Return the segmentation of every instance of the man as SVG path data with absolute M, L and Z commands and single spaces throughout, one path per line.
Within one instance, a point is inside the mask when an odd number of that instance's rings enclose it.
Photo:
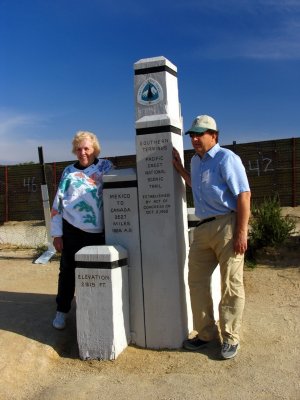
M 219 307 L 219 325 L 222 342 L 221 355 L 223 359 L 229 359 L 235 357 L 239 348 L 239 332 L 241 324 L 245 298 L 243 280 L 244 254 L 247 248 L 247 238 L 248 222 L 250 214 L 250 190 L 245 170 L 239 157 L 231 151 L 220 147 L 218 143 L 218 131 L 216 121 L 208 115 L 201 115 L 196 118 L 188 132 L 196 154 L 192 157 L 190 174 L 184 167 L 177 151 L 173 149 L 173 163 L 175 168 L 192 189 L 196 216 L 201 219 L 194 231 L 194 239 L 191 245 L 189 255 L 189 284 L 194 325 L 194 330 L 199 333 L 194 338 L 185 340 L 183 344 L 184 348 L 191 351 L 199 350 L 219 336 L 217 326 L 214 317 L 210 285 L 212 273 L 218 264 L 220 265 L 221 281 L 221 299 Z

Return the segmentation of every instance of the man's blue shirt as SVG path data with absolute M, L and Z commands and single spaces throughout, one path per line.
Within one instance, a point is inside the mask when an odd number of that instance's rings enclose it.
M 191 161 L 191 179 L 194 202 L 196 216 L 202 219 L 218 215 L 226 214 L 237 210 L 237 197 L 240 193 L 250 191 L 249 185 L 245 169 L 239 156 L 227 149 L 220 147 L 217 142 L 201 159 L 199 155 L 194 155 Z

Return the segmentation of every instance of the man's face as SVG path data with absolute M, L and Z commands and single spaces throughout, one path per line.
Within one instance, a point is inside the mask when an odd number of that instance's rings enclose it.
M 211 133 L 205 132 L 200 134 L 198 133 L 190 133 L 191 141 L 196 153 L 203 157 L 205 153 L 211 149 L 217 142 L 216 140 L 217 136 L 217 134 L 215 133 Z

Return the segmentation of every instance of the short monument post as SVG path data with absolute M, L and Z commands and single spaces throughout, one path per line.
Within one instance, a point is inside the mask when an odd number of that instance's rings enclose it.
M 76 306 L 77 336 L 80 358 L 84 360 L 90 359 L 113 360 L 126 348 L 130 340 L 129 321 L 127 251 L 120 246 L 87 246 L 78 251 L 75 256 L 76 264 L 75 285 L 76 283 Z
M 146 347 L 153 348 L 180 348 L 192 327 L 189 291 L 187 284 L 187 260 L 189 244 L 188 240 L 187 211 L 185 195 L 185 187 L 182 179 L 173 168 L 172 161 L 172 148 L 175 147 L 183 158 L 182 121 L 178 97 L 177 74 L 177 68 L 164 57 L 156 57 L 137 61 L 134 66 L 135 74 L 136 135 L 138 189 L 140 220 L 142 265 L 144 284 L 144 297 L 146 340 Z

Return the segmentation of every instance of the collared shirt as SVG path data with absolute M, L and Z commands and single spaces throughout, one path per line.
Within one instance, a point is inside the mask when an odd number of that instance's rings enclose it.
M 237 197 L 240 193 L 250 191 L 249 185 L 245 169 L 239 156 L 227 149 L 220 147 L 217 142 L 202 158 L 197 154 L 193 156 L 191 162 L 191 179 L 194 202 L 196 216 L 202 219 L 218 215 L 226 214 L 237 210 Z

